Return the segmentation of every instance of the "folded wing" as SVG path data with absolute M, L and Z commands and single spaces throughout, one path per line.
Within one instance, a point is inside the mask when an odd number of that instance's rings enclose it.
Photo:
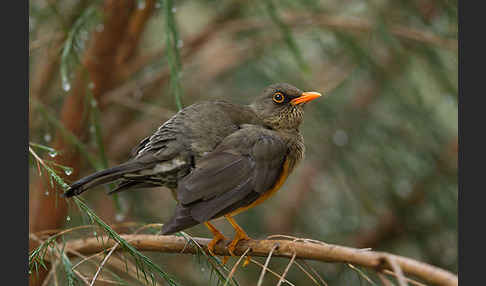
M 173 219 L 177 217 L 177 221 L 191 221 L 182 217 L 191 216 L 194 224 L 206 221 L 221 216 L 239 208 L 250 204 L 267 191 L 271 189 L 280 176 L 287 153 L 287 146 L 276 132 L 260 127 L 252 126 L 240 130 L 227 137 L 215 150 L 199 161 L 196 167 L 192 172 L 179 182 L 177 192 L 179 203 Z M 176 231 L 192 226 L 184 226 L 171 221 L 164 227 L 167 231 L 162 231 L 167 234 L 170 228 Z

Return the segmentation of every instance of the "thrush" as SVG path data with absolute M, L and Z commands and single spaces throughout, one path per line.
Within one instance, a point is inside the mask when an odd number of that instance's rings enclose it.
M 320 97 L 320 92 L 304 92 L 289 84 L 281 83 L 267 86 L 249 105 L 241 105 L 222 100 L 207 101 L 193 104 L 181 110 L 162 125 L 150 136 L 142 140 L 132 151 L 129 160 L 119 165 L 93 173 L 73 183 L 63 196 L 69 197 L 77 195 L 96 186 L 119 181 L 118 186 L 108 193 L 111 194 L 130 189 L 159 187 L 163 186 L 169 188 L 177 202 L 173 216 L 162 228 L 162 234 L 171 234 L 202 223 L 211 231 L 214 237 L 208 245 L 208 250 L 213 254 L 215 245 L 225 238 L 209 221 L 224 216 L 234 228 L 236 235 L 227 248 L 232 255 L 238 241 L 250 239 L 245 232 L 232 217 L 259 204 L 275 193 L 284 183 L 287 178 L 304 156 L 304 140 L 298 129 L 303 120 L 305 103 Z

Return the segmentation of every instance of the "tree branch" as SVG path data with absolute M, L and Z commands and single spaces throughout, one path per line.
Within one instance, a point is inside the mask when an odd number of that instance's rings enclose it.
M 458 285 L 458 277 L 450 272 L 431 265 L 408 258 L 384 252 L 378 252 L 358 249 L 308 240 L 260 240 L 240 241 L 235 251 L 235 255 L 242 255 L 248 248 L 252 248 L 247 254 L 251 256 L 267 257 L 274 246 L 278 245 L 271 256 L 292 258 L 295 254 L 296 259 L 305 259 L 329 262 L 349 263 L 373 269 L 380 273 L 386 270 L 394 271 L 399 267 L 404 274 L 414 276 L 434 285 Z M 190 245 L 184 237 L 140 234 L 138 235 L 121 235 L 123 239 L 127 240 L 136 248 L 141 251 L 151 251 L 169 253 L 177 253 L 194 254 L 199 251 L 194 245 Z M 99 252 L 115 246 L 116 242 L 106 237 L 94 237 L 68 241 L 65 249 L 70 249 L 86 255 Z M 218 243 L 214 250 L 214 254 L 225 256 L 230 255 L 225 245 L 230 241 L 223 243 Z M 192 238 L 206 250 L 210 239 L 200 238 Z M 394 261 L 395 265 L 390 265 L 389 261 Z

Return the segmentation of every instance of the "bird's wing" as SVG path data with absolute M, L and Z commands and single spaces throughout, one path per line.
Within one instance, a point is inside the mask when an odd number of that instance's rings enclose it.
M 145 138 L 136 146 L 131 150 L 130 157 L 139 159 L 146 157 L 150 158 L 153 160 L 166 160 L 179 152 L 181 148 L 181 144 L 178 144 L 178 140 L 176 126 L 175 127 L 171 124 L 173 120 L 170 120 L 160 127 L 150 136 Z
M 275 132 L 259 127 L 241 129 L 229 136 L 211 153 L 201 159 L 194 170 L 178 183 L 177 196 L 181 205 L 191 209 L 190 213 L 195 220 L 202 222 L 230 212 L 240 207 L 248 205 L 272 187 L 280 176 L 287 152 L 286 144 Z

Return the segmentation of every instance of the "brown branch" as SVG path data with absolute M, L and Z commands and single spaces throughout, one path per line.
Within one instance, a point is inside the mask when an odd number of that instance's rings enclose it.
M 148 0 L 144 2 L 146 6 L 142 9 L 136 9 L 130 19 L 123 41 L 120 46 L 119 50 L 116 56 L 116 62 L 119 67 L 128 60 L 134 53 L 138 44 L 140 38 L 144 30 L 145 26 L 153 11 L 155 6 L 155 0 Z
M 123 39 L 127 27 L 129 23 L 129 19 L 134 3 L 133 1 L 106 1 L 104 7 L 105 22 L 101 31 L 95 31 L 93 35 L 93 43 L 88 50 L 84 59 L 84 64 L 90 75 L 90 77 L 94 85 L 93 89 L 93 93 L 96 98 L 106 91 L 113 87 L 116 77 L 113 69 L 117 67 L 116 60 L 116 53 L 119 44 Z
M 304 259 L 330 262 L 349 263 L 373 269 L 381 273 L 385 270 L 394 270 L 388 261 L 394 261 L 404 274 L 411 275 L 418 277 L 429 283 L 436 285 L 458 285 L 458 277 L 450 272 L 431 265 L 408 258 L 383 252 L 368 251 L 342 246 L 323 243 L 312 242 L 308 240 L 304 241 L 276 240 L 250 240 L 240 242 L 235 251 L 235 255 L 242 255 L 249 248 L 252 248 L 247 254 L 251 256 L 267 257 L 277 243 L 279 247 L 274 250 L 272 256 L 291 258 L 295 253 L 297 259 Z M 128 241 L 136 248 L 141 251 L 151 251 L 167 253 L 177 253 L 194 254 L 198 252 L 197 247 L 188 244 L 185 238 L 178 236 L 168 236 L 139 234 L 141 235 L 121 235 L 122 238 Z M 107 237 L 97 238 L 93 237 L 69 241 L 66 244 L 66 249 L 72 249 L 84 254 L 90 254 L 99 252 L 114 246 L 116 242 Z M 223 243 L 218 243 L 214 250 L 215 254 L 225 256 L 231 255 Z M 206 250 L 210 239 L 200 238 L 192 238 Z

